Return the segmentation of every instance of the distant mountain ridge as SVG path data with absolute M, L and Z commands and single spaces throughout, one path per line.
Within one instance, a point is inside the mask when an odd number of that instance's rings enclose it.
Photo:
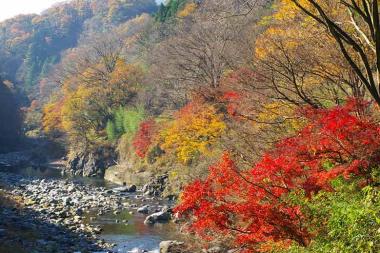
M 5 80 L 9 80 L 13 82 L 18 91 L 27 95 L 33 93 L 37 83 L 46 75 L 50 68 L 60 60 L 61 53 L 65 50 L 76 46 L 80 37 L 90 33 L 105 31 L 126 21 L 144 13 L 152 13 L 157 11 L 157 3 L 153 0 L 112 0 L 108 1 L 100 0 L 74 0 L 56 4 L 52 7 L 46 10 L 40 15 L 20 15 L 0 23 L 0 72 Z

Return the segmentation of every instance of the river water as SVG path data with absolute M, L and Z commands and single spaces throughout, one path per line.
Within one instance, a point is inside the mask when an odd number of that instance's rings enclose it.
M 129 252 L 139 252 L 139 250 L 147 250 L 153 252 L 159 252 L 159 243 L 164 240 L 174 240 L 179 238 L 176 227 L 173 223 L 160 224 L 156 224 L 153 226 L 148 226 L 144 224 L 145 216 L 142 214 L 130 214 L 127 209 L 119 214 L 107 214 L 99 217 L 91 223 L 99 225 L 103 228 L 102 237 L 105 241 L 117 244 L 113 251 L 124 253 Z
M 178 229 L 174 223 L 159 223 L 152 226 L 146 225 L 144 223 L 146 215 L 138 213 L 134 210 L 127 209 L 117 214 L 109 213 L 99 216 L 95 212 L 91 213 L 86 216 L 86 222 L 96 225 L 100 225 L 103 230 L 100 238 L 107 242 L 116 244 L 114 251 L 121 253 L 137 253 L 145 251 L 154 252 L 159 252 L 159 242 L 166 240 L 180 240 L 185 238 L 178 231 Z M 16 171 L 19 174 L 28 177 L 64 179 L 61 175 L 59 170 L 48 168 L 23 168 Z M 137 194 L 129 194 L 126 201 L 139 207 L 145 205 L 149 205 L 153 211 L 167 205 L 171 206 L 174 204 L 165 200 L 148 198 L 143 197 Z M 113 188 L 117 186 L 102 179 L 80 178 L 71 178 L 68 180 L 95 186 L 102 186 L 108 188 Z

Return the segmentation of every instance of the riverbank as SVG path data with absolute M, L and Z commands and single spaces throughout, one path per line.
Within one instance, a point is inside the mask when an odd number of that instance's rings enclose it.
M 174 224 L 166 224 L 170 218 L 170 206 L 166 206 L 169 202 L 154 196 L 144 196 L 142 190 L 133 186 L 112 188 L 80 182 L 76 182 L 68 179 L 45 179 L 31 178 L 6 172 L 0 172 L 0 187 L 1 191 L 0 214 L 0 253 L 49 252 L 157 252 L 161 240 L 173 240 L 178 238 Z M 151 226 L 152 217 L 154 222 L 159 224 Z M 145 219 L 150 221 L 144 224 Z
M 121 209 L 120 202 L 120 197 L 107 194 L 105 189 L 75 184 L 66 180 L 25 179 L 21 176 L 13 174 L 0 172 L 0 183 L 2 190 L 2 196 L 0 216 L 0 230 L 2 234 L 1 238 L 2 252 L 11 252 L 14 247 L 18 248 L 18 252 L 33 252 L 33 250 L 38 250 L 35 252 L 90 252 L 110 249 L 113 245 L 108 244 L 99 238 L 101 228 L 92 226 L 84 223 L 83 221 L 85 213 L 95 209 L 104 212 Z M 22 234 L 17 232 L 22 230 Z

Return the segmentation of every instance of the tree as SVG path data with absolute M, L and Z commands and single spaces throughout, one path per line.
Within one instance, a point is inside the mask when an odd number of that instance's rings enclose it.
M 165 22 L 172 18 L 176 17 L 177 16 L 177 12 L 186 4 L 187 0 L 170 0 L 165 4 L 161 3 L 158 11 L 155 16 L 156 21 L 163 22 Z
M 294 242 L 304 247 L 309 245 L 316 231 L 310 225 L 315 218 L 325 219 L 329 217 L 313 217 L 309 210 L 297 200 L 305 198 L 311 200 L 317 193 L 333 191 L 332 181 L 338 178 L 354 182 L 356 186 L 360 188 L 377 184 L 375 176 L 378 172 L 378 164 L 380 160 L 379 137 L 380 125 L 371 117 L 369 103 L 351 100 L 344 106 L 339 106 L 329 109 L 320 109 L 306 108 L 303 112 L 304 117 L 308 120 L 308 124 L 293 137 L 287 138 L 278 143 L 275 149 L 267 153 L 249 170 L 239 170 L 228 154 L 224 155 L 220 162 L 210 167 L 210 175 L 204 180 L 198 180 L 188 186 L 183 192 L 181 202 L 176 209 L 181 215 L 191 218 L 190 229 L 201 235 L 212 238 L 216 235 L 224 235 L 234 246 L 246 248 L 248 252 L 257 252 L 269 243 L 275 242 L 285 245 Z M 356 113 L 361 110 L 361 114 Z
M 59 100 L 62 104 L 61 118 L 63 129 L 68 135 L 70 139 L 70 143 L 74 145 L 80 145 L 84 144 L 85 147 L 92 147 L 98 145 L 109 137 L 110 141 L 115 141 L 122 135 L 129 131 L 129 122 L 126 121 L 129 112 L 124 108 L 129 105 L 133 104 L 136 100 L 137 93 L 141 87 L 143 76 L 142 68 L 136 64 L 127 64 L 125 60 L 121 58 L 121 53 L 124 47 L 118 38 L 114 39 L 105 37 L 84 50 L 77 55 L 74 61 L 70 58 L 70 63 L 67 64 L 59 79 L 62 84 L 62 94 Z M 131 135 L 136 131 L 139 123 L 134 123 L 135 125 Z M 44 118 L 53 118 L 48 115 L 49 111 L 47 110 Z M 115 129 L 111 126 L 113 122 Z
M 42 127 L 45 133 L 55 136 L 57 133 L 63 130 L 62 123 L 62 110 L 63 102 L 62 100 L 56 103 L 50 103 L 46 104 L 43 108 L 42 125 Z
M 257 86 L 251 88 L 260 90 L 267 89 L 267 96 L 294 104 L 297 106 L 306 104 L 316 107 L 327 107 L 334 104 L 338 104 L 347 96 L 352 96 L 360 98 L 365 97 L 365 87 L 353 72 L 336 45 L 334 40 L 324 28 L 317 25 L 311 19 L 299 18 L 294 14 L 295 10 L 286 5 L 279 5 L 275 12 L 270 18 L 267 30 L 257 38 L 255 45 L 255 51 L 256 59 L 255 70 L 260 76 L 263 82 L 254 84 Z M 336 14 L 343 11 L 339 9 L 336 9 Z
M 111 141 L 115 141 L 117 140 L 119 136 L 118 137 L 116 126 L 115 128 L 115 123 L 113 121 L 109 120 L 107 123 L 106 127 L 106 131 L 108 139 Z
M 194 12 L 197 7 L 197 4 L 193 2 L 194 3 L 188 3 L 184 6 L 183 10 L 182 10 L 177 14 L 179 18 L 184 18 L 190 15 L 190 14 Z
M 87 148 L 98 141 L 102 137 L 97 133 L 101 130 L 105 128 L 106 124 L 105 118 L 107 114 L 100 105 L 101 101 L 96 98 L 100 94 L 100 90 L 87 88 L 82 85 L 72 91 L 67 91 L 65 95 L 61 116 L 62 126 L 69 139 L 70 143 L 75 146 L 82 145 Z
M 159 81 L 172 90 L 178 92 L 177 96 L 184 97 L 183 93 L 203 88 L 207 89 L 206 96 L 212 90 L 218 89 L 221 80 L 226 69 L 233 69 L 242 64 L 249 62 L 252 58 L 252 54 L 249 39 L 252 34 L 250 28 L 252 24 L 261 14 L 262 9 L 258 8 L 258 12 L 257 16 L 252 15 L 240 17 L 239 1 L 223 1 L 223 3 L 214 0 L 201 2 L 196 9 L 176 26 L 170 37 L 158 44 L 155 48 L 154 52 L 152 72 L 155 76 L 155 80 Z M 223 18 L 222 13 L 232 12 L 236 15 L 230 18 Z
M 135 149 L 136 154 L 141 158 L 145 157 L 153 140 L 154 136 L 155 135 L 157 131 L 154 120 L 153 121 L 152 119 L 141 122 L 138 130 L 134 138 L 132 143 Z
M 327 29 L 329 33 L 334 39 L 344 57 L 347 61 L 354 72 L 365 86 L 375 101 L 380 105 L 380 25 L 379 6 L 377 0 L 361 1 L 356 0 L 348 1 L 337 1 L 325 0 L 321 1 L 309 0 L 304 1 L 296 0 L 286 0 L 282 2 L 286 5 L 290 4 L 294 6 L 306 16 L 310 18 Z
M 249 166 L 255 161 L 260 158 L 265 150 L 272 148 L 278 141 L 287 136 L 294 135 L 303 125 L 303 119 L 297 114 L 299 106 L 284 99 L 280 99 L 275 92 L 266 87 L 266 80 L 264 76 L 254 68 L 246 66 L 226 73 L 222 81 L 217 101 L 219 106 L 224 110 L 227 119 L 226 122 L 229 132 L 222 137 L 222 144 L 230 153 L 235 159 Z
M 163 139 L 162 148 L 163 150 L 174 151 L 179 161 L 185 164 L 193 162 L 191 161 L 201 154 L 206 154 L 209 150 L 210 146 L 216 143 L 221 136 L 225 129 L 225 123 L 223 122 L 222 115 L 218 113 L 213 106 L 197 101 L 193 101 L 181 109 L 177 114 L 175 119 L 170 126 L 164 129 L 161 133 Z

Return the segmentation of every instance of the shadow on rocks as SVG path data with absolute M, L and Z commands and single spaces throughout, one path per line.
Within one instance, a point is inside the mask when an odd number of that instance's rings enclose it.
M 48 253 L 86 252 L 103 252 L 105 250 L 96 245 L 94 239 L 85 234 L 74 233 L 63 226 L 50 223 L 42 218 L 41 213 L 21 206 L 16 201 L 11 200 L 2 189 L 0 185 L 0 253 Z

